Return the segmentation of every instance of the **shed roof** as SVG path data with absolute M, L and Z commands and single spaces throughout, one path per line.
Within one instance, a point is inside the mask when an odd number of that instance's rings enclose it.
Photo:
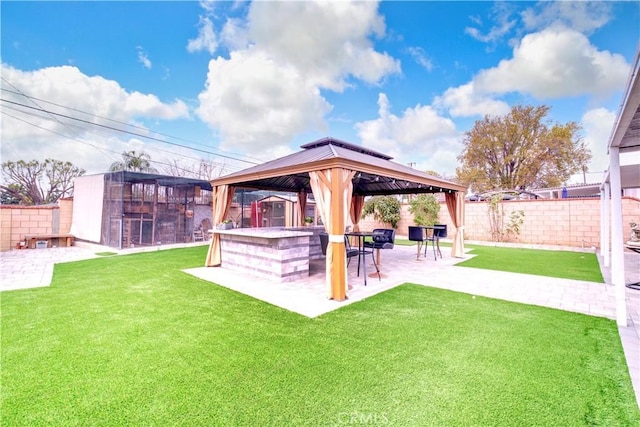
M 391 161 L 391 157 L 366 148 L 333 138 L 324 138 L 301 146 L 302 151 L 211 180 L 212 185 L 231 185 L 237 188 L 262 189 L 297 192 L 302 189 L 311 192 L 309 172 L 337 167 L 353 170 L 357 172 L 353 179 L 353 195 L 384 195 L 465 191 L 466 187 L 425 173 L 402 164 Z
M 199 179 L 184 177 L 178 177 L 167 175 L 130 171 L 117 171 L 103 174 L 109 179 L 121 182 L 131 183 L 146 182 L 153 182 L 163 186 L 198 186 L 206 190 L 213 190 L 209 182 L 209 181 Z

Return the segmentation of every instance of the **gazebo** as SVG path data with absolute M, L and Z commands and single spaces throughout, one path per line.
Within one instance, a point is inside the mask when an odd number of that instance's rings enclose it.
M 329 239 L 326 256 L 326 269 L 328 296 L 340 302 L 346 298 L 346 263 L 344 239 L 345 226 L 349 215 L 357 232 L 365 196 L 429 193 L 444 193 L 447 207 L 455 229 L 453 239 L 452 256 L 461 257 L 464 252 L 463 236 L 465 187 L 391 161 L 391 157 L 363 147 L 332 138 L 324 138 L 301 146 L 302 151 L 209 181 L 213 189 L 213 220 L 216 225 L 224 219 L 229 209 L 235 189 L 260 189 L 298 193 L 298 215 L 304 215 L 307 194 L 312 193 Z M 206 260 L 205 266 L 218 266 L 222 263 L 220 237 L 213 235 Z
M 627 84 L 624 97 L 608 142 L 609 167 L 605 174 L 601 188 L 601 252 L 603 256 L 605 266 L 611 267 L 611 281 L 615 288 L 617 320 L 617 324 L 621 326 L 627 326 L 627 313 L 625 293 L 624 243 L 622 217 L 622 192 L 625 188 L 640 188 L 640 164 L 636 163 L 625 165 L 620 165 L 620 153 L 637 153 L 640 149 L 640 43 L 637 48 L 635 58 Z

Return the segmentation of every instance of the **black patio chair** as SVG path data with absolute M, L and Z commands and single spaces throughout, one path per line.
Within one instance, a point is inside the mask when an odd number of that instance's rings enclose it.
M 393 249 L 394 245 L 395 237 L 395 229 L 374 229 L 373 232 L 372 241 L 368 241 L 364 242 L 365 248 L 376 249 Z
M 408 241 L 414 241 L 418 242 L 417 253 L 416 259 L 418 260 L 421 249 L 421 247 L 424 242 L 425 236 L 423 227 L 413 226 L 408 226 Z
M 356 249 L 351 247 L 348 240 L 345 235 L 345 249 L 347 261 L 347 268 L 351 258 L 359 256 L 358 249 Z M 322 255 L 326 256 L 327 246 L 328 246 L 329 238 L 328 234 L 321 232 L 319 234 L 321 246 Z
M 349 240 L 347 236 L 345 234 L 345 251 L 347 259 L 347 267 L 349 266 L 350 260 L 351 258 L 360 256 L 359 255 L 359 251 L 357 248 L 353 248 L 351 245 Z
M 381 276 L 374 254 L 375 250 L 388 249 L 393 249 L 394 247 L 396 229 L 373 229 L 372 241 L 368 241 L 364 242 L 364 247 L 363 249 L 365 253 L 371 253 L 374 264 L 380 280 Z
M 437 224 L 432 227 L 434 228 L 427 229 L 427 234 L 425 238 L 425 258 L 427 252 L 428 242 L 431 242 L 434 255 L 434 260 L 437 260 L 437 255 L 439 255 L 442 259 L 442 255 L 439 244 L 439 239 L 447 236 L 446 225 L 442 224 Z

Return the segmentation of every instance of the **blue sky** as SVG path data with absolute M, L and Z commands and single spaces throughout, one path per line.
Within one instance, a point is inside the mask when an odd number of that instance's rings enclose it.
M 465 134 L 483 115 L 503 115 L 515 104 L 552 106 L 550 121 L 564 123 L 572 120 L 583 125 L 582 136 L 594 155 L 587 181 L 598 182 L 607 166 L 606 146 L 640 38 L 640 2 L 311 2 L 21 2 L 3 1 L 1 6 L 2 70 L 2 161 L 53 158 L 70 161 L 92 173 L 104 172 L 126 150 L 143 150 L 150 154 L 158 170 L 167 172 L 170 164 L 193 172 L 201 158 L 215 167 L 213 174 L 227 173 L 298 150 L 301 144 L 329 135 L 391 155 L 395 161 L 453 177 Z

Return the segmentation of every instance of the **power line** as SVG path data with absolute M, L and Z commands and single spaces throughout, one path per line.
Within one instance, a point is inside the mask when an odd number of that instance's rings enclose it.
M 0 97 L 0 101 L 16 105 L 33 110 L 44 112 L 53 115 L 66 118 L 72 120 L 122 133 L 131 135 L 179 147 L 212 155 L 226 158 L 237 161 L 253 164 L 257 164 L 259 163 L 223 154 L 216 153 L 209 151 L 180 144 L 172 142 L 146 135 L 121 129 L 115 127 L 93 122 L 53 111 L 47 110 L 41 107 L 38 108 L 17 102 L 8 100 Z
M 35 127 L 39 129 L 47 131 L 62 137 L 76 141 L 90 146 L 100 151 L 105 151 L 120 154 L 115 151 L 96 146 L 81 139 L 77 138 L 73 138 L 50 129 L 45 128 L 10 114 L 3 110 L 1 110 L 0 113 L 7 116 L 24 123 Z M 107 155 L 107 156 L 111 161 L 115 160 Z M 19 111 L 21 110 L 12 109 L 15 111 Z
M 6 112 L 3 109 L 0 113 L 7 116 L 24 123 L 35 127 L 42 130 L 52 133 L 61 137 L 73 140 L 90 146 L 100 151 L 104 151 L 116 154 L 121 156 L 122 153 L 112 150 L 96 146 L 81 139 L 73 138 L 50 129 L 45 128 L 33 123 L 27 121 Z M 148 160 L 153 163 L 179 169 L 185 172 L 192 173 L 194 170 L 181 167 L 176 164 L 173 164 L 156 160 Z M 178 154 L 180 156 L 189 158 L 190 157 Z M 12 108 L 8 107 L 16 111 L 21 111 Z M 202 159 L 193 158 L 191 159 L 198 160 Z M 113 161 L 115 159 L 111 158 L 109 159 Z M 170 154 L 176 154 L 175 152 Z
M 10 82 L 4 78 L 5 77 L 0 76 L 1 79 L 7 84 L 14 88 L 17 91 L 12 93 L 21 95 L 26 98 L 34 104 L 39 108 L 42 109 L 42 107 L 18 88 Z M 51 115 L 52 119 L 57 122 L 64 127 L 68 126 L 55 117 Z M 97 149 L 99 148 L 80 140 L 77 141 L 85 143 Z M 34 125 L 23 120 L 22 121 L 25 123 L 32 125 Z M 19 120 L 17 117 L 13 117 L 14 119 Z M 76 134 L 76 137 L 80 137 L 80 135 Z M 7 89 L 1 88 L 5 91 Z M 111 157 L 110 160 L 114 160 Z M 108 158 L 110 156 L 106 155 Z
M 224 154 L 200 150 L 152 137 L 147 137 L 143 135 L 121 129 L 113 128 L 109 126 L 103 125 L 77 118 L 50 111 L 45 109 L 33 101 L 32 101 L 41 111 L 81 121 L 98 126 L 102 126 L 114 130 L 125 133 L 129 133 L 136 136 L 144 137 L 173 145 L 204 152 L 210 154 L 245 162 L 253 164 L 260 164 L 259 159 L 246 155 L 235 153 Z M 35 100 L 97 118 L 144 131 L 149 131 L 149 129 L 91 113 L 78 109 L 28 95 L 21 91 L 5 79 L 2 78 L 3 81 L 15 88 L 18 92 L 4 88 L 0 88 L 3 91 L 22 96 L 31 100 Z M 207 146 L 204 144 L 190 140 L 155 131 L 150 131 L 155 134 L 201 146 Z M 235 156 L 239 156 L 256 160 L 255 162 L 241 159 Z M 29 109 L 34 107 L 25 106 Z

